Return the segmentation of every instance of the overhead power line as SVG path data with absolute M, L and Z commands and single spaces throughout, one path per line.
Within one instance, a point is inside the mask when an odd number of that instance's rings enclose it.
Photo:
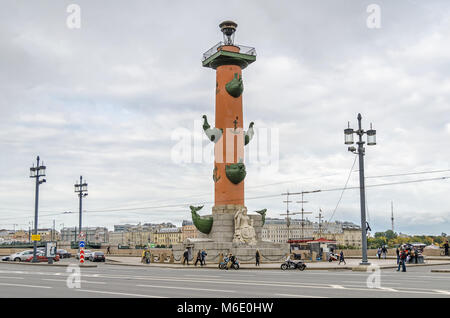
M 383 175 L 375 176 L 367 176 L 365 177 L 366 179 L 371 178 L 378 178 L 391 177 L 402 176 L 413 175 L 426 174 L 437 173 L 446 172 L 450 171 L 450 169 L 447 169 L 443 170 L 436 170 L 417 172 L 406 173 L 396 174 Z
M 347 188 L 347 185 L 349 181 L 356 162 L 357 157 L 355 154 L 354 159 L 354 161 L 350 170 L 346 181 L 345 184 L 344 188 L 342 190 L 341 194 L 334 210 L 328 222 L 330 222 L 334 216 L 335 213 L 340 203 L 343 196 L 344 192 Z
M 133 208 L 111 209 L 91 210 L 87 210 L 88 213 L 107 212 L 134 211 L 139 210 L 161 209 L 164 208 L 181 207 L 185 207 L 190 204 L 201 205 L 209 204 L 213 204 L 213 201 L 207 201 L 209 202 L 204 202 L 176 204 L 169 205 L 151 206 L 139 207 Z M 368 185 L 364 186 L 367 188 L 374 187 L 379 187 L 393 185 L 405 184 L 425 182 L 432 181 L 440 181 L 450 179 L 450 176 L 444 176 L 442 177 L 431 178 L 425 179 L 420 179 L 405 181 Z M 332 188 L 315 190 L 310 192 L 314 193 L 327 192 L 347 190 L 354 189 L 359 189 L 359 186 L 353 186 L 355 187 Z M 246 200 L 252 200 L 266 198 L 279 197 L 281 194 L 275 194 L 271 195 L 266 195 L 246 198 Z M 62 215 L 66 212 L 57 212 L 59 213 L 46 214 L 40 215 L 43 217 L 58 215 Z M 29 218 L 30 216 L 24 217 L 16 217 L 0 218 L 1 219 L 18 219 Z M 292 195 L 300 194 L 302 193 L 289 193 Z M 225 203 L 228 201 L 224 201 L 221 203 Z

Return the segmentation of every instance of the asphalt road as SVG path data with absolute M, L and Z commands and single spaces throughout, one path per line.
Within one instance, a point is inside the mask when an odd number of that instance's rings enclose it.
M 311 270 L 302 272 L 297 270 L 286 271 L 268 270 L 228 270 L 191 268 L 181 269 L 124 266 L 99 263 L 97 268 L 82 268 L 80 288 L 67 288 L 67 280 L 73 274 L 67 271 L 67 267 L 59 267 L 7 264 L 0 264 L 0 297 L 90 297 L 186 297 L 190 298 L 203 297 L 216 297 L 220 298 L 235 297 L 357 297 L 390 297 L 450 297 L 450 273 L 430 273 L 431 268 L 450 269 L 450 265 L 446 266 L 421 267 L 409 268 L 406 273 L 398 272 L 393 269 L 380 271 L 380 288 L 368 288 L 366 281 L 370 274 L 364 272 Z

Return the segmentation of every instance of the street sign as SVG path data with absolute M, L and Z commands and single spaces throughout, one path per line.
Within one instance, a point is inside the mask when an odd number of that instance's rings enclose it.
M 84 241 L 80 241 L 79 243 L 79 247 L 84 248 L 85 246 L 85 242 Z
M 80 254 L 79 259 L 80 257 L 79 263 L 82 264 L 84 263 L 84 259 L 85 255 L 84 247 L 81 247 L 80 245 L 80 252 L 79 252 Z M 81 245 L 81 242 L 80 243 Z
M 32 235 L 32 241 L 40 241 L 40 235 Z

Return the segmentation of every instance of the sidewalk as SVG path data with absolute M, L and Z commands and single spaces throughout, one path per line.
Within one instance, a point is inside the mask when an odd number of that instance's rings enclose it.
M 142 264 L 140 261 L 140 257 L 108 257 L 105 264 L 114 265 L 141 266 L 146 267 L 172 268 L 185 269 L 202 268 L 217 269 L 219 264 L 215 263 L 208 264 L 202 267 L 200 266 L 194 266 L 192 262 L 188 265 L 183 265 L 179 263 L 160 263 Z M 306 262 L 307 267 L 306 270 L 357 270 L 361 259 L 346 259 L 346 265 L 338 265 L 338 262 Z M 263 263 L 258 267 L 253 264 L 240 264 L 240 269 L 253 270 L 281 270 L 281 262 L 277 263 Z M 382 269 L 389 268 L 397 268 L 396 260 L 387 259 L 385 260 L 371 259 L 369 262 L 374 265 L 380 266 Z M 443 265 L 450 265 L 450 260 L 447 261 L 427 260 L 425 264 L 408 264 L 406 267 Z
M 0 264 L 11 264 L 18 265 L 39 266 L 44 266 L 63 267 L 67 267 L 71 265 L 77 265 L 83 268 L 90 268 L 97 267 L 97 264 L 80 264 L 77 262 L 67 263 L 69 262 L 54 262 L 51 264 L 46 263 L 48 262 L 40 262 L 36 263 L 28 262 L 24 262 L 4 261 L 0 261 Z

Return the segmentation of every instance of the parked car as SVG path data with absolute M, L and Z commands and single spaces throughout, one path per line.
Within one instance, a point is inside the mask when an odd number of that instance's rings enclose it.
M 2 256 L 2 261 L 9 261 L 10 260 L 10 256 L 4 256 L 3 258 Z
M 97 251 L 90 254 L 89 260 L 93 262 L 98 261 L 105 262 L 105 254 L 103 252 Z
M 56 254 L 60 256 L 60 259 L 69 258 L 71 257 L 71 253 L 70 253 L 66 250 L 62 249 L 58 249 L 56 253 Z
M 45 253 L 46 252 L 40 251 L 36 255 L 38 262 L 48 262 L 48 259 Z M 56 255 L 52 260 L 56 262 L 60 260 L 60 259 L 59 255 Z M 31 262 L 33 258 L 33 254 L 27 258 L 28 259 L 24 261 L 28 262 Z
M 93 252 L 90 250 L 84 250 L 84 256 L 85 260 L 89 259 L 89 258 Z M 80 252 L 78 252 L 76 258 L 79 259 L 80 257 Z
M 9 256 L 9 260 L 18 262 L 22 261 L 26 261 L 29 257 L 30 255 L 33 256 L 33 250 L 27 250 L 19 252 L 13 254 Z

